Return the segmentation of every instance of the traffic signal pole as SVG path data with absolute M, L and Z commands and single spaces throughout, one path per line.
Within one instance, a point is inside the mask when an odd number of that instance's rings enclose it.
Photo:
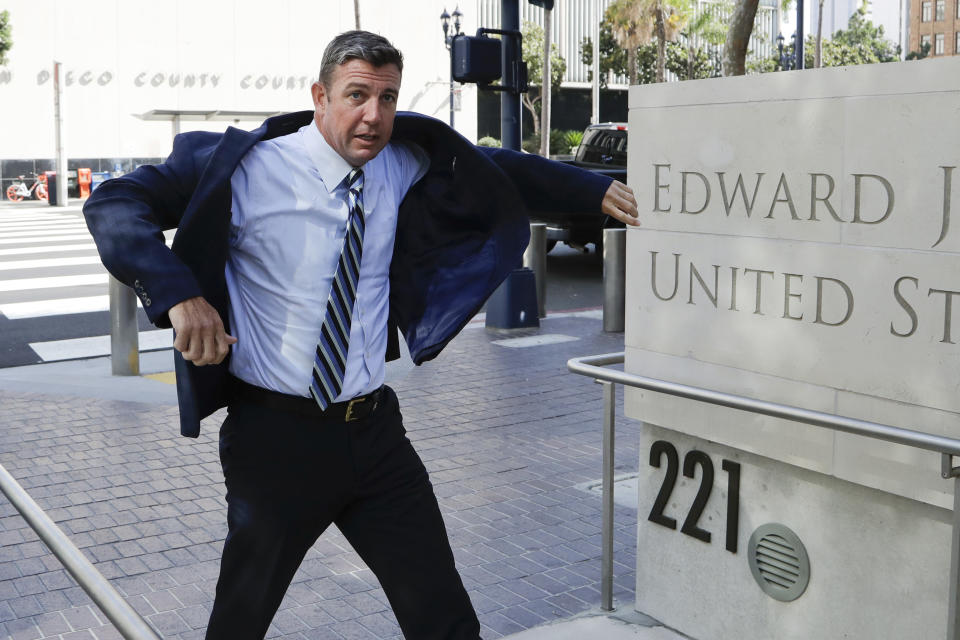
M 804 0 L 797 0 L 796 5 L 796 16 L 797 22 L 795 48 L 795 64 L 794 69 L 800 70 L 805 68 L 804 47 Z
M 501 91 L 501 148 L 517 151 L 521 151 L 521 99 L 518 91 Z M 508 86 L 516 86 L 518 64 L 520 60 L 518 42 L 516 38 L 510 37 L 503 37 L 502 42 L 503 54 L 501 84 Z M 519 0 L 501 0 L 501 29 L 505 31 L 520 31 L 519 8 Z

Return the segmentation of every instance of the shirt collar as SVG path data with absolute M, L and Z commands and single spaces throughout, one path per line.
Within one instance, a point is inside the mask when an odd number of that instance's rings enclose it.
M 354 168 L 344 159 L 326 142 L 315 121 L 311 122 L 300 129 L 306 149 L 328 192 L 332 193 L 343 181 Z

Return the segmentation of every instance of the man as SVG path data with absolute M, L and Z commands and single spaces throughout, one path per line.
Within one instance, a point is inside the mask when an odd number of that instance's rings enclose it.
M 518 262 L 529 234 L 524 205 L 575 210 L 599 207 L 622 222 L 635 223 L 636 207 L 630 189 L 609 179 L 521 153 L 476 148 L 436 120 L 413 114 L 396 114 L 403 56 L 386 39 L 356 30 L 336 37 L 325 50 L 319 81 L 311 86 L 315 111 L 275 117 L 253 132 L 193 133 L 178 136 L 168 161 L 102 184 L 83 209 L 106 266 L 119 279 L 133 286 L 153 323 L 173 327 L 182 434 L 197 437 L 200 419 L 225 405 L 229 413 L 220 430 L 220 452 L 227 490 L 228 530 L 207 638 L 237 640 L 263 637 L 304 554 L 329 524 L 335 523 L 379 579 L 407 639 L 478 639 L 479 623 L 460 580 L 429 479 L 404 430 L 395 393 L 383 384 L 385 359 L 396 358 L 399 327 L 417 364 L 436 356 Z M 179 227 L 170 251 L 163 243 L 162 229 Z

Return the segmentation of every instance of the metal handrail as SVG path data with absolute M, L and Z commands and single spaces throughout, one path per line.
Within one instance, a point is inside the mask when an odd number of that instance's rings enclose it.
M 133 608 L 121 596 L 36 503 L 8 471 L 0 464 L 0 489 L 77 582 L 112 623 L 126 640 L 162 640 L 159 636 Z
M 953 528 L 951 542 L 950 596 L 948 611 L 947 640 L 960 640 L 960 467 L 953 467 L 953 456 L 960 456 L 960 440 L 903 428 L 781 404 L 604 368 L 624 362 L 624 351 L 569 359 L 567 365 L 570 372 L 594 378 L 596 382 L 604 385 L 602 506 L 603 510 L 602 539 L 601 609 L 613 611 L 612 589 L 613 488 L 615 401 L 615 385 L 620 384 L 716 405 L 789 420 L 935 452 L 941 453 L 941 477 L 954 479 Z

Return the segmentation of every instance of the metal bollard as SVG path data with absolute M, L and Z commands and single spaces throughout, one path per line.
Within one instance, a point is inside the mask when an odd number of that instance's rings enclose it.
M 137 299 L 132 289 L 110 276 L 109 281 L 109 299 L 111 331 L 111 355 L 112 375 L 139 376 L 139 358 L 137 313 Z
M 546 262 L 546 223 L 530 223 L 530 241 L 523 255 L 523 266 L 531 269 L 535 273 L 538 314 L 541 319 L 546 316 L 545 302 L 546 296 L 546 281 L 547 277 Z
M 603 332 L 623 332 L 625 328 L 625 286 L 626 228 L 609 228 L 603 230 L 603 280 L 604 292 L 603 315 Z

